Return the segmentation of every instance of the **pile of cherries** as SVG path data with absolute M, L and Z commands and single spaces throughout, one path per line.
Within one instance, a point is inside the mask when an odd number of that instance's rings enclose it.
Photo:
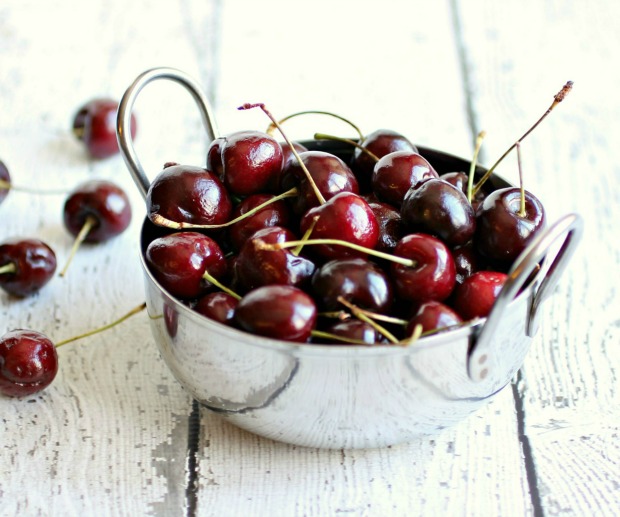
M 244 105 L 240 109 L 261 108 L 273 123 L 267 131 L 243 130 L 216 139 L 209 145 L 205 168 L 167 163 L 151 184 L 147 196 L 147 214 L 157 231 L 145 250 L 146 263 L 156 280 L 169 294 L 206 317 L 256 335 L 301 343 L 353 344 L 408 344 L 420 335 L 445 330 L 488 315 L 505 280 L 507 269 L 545 223 L 543 206 L 534 195 L 516 186 L 486 191 L 481 181 L 474 186 L 471 171 L 437 171 L 408 138 L 391 130 L 377 130 L 354 141 L 321 134 L 321 140 L 292 143 L 264 105 Z M 285 141 L 274 138 L 272 129 L 277 128 Z

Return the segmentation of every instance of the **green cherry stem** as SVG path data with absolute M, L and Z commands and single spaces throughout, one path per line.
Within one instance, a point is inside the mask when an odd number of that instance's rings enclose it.
M 15 263 L 11 262 L 8 262 L 0 267 L 0 275 L 5 274 L 14 274 L 17 270 Z
M 349 144 L 359 149 L 366 154 L 377 163 L 380 158 L 357 142 L 353 140 L 346 138 L 340 137 L 333 135 L 321 133 L 314 133 L 314 139 L 319 140 L 331 140 L 338 141 Z
M 423 333 L 423 326 L 420 324 L 416 324 L 411 335 L 407 338 L 399 343 L 404 346 L 409 346 L 416 342 L 422 335 Z
M 67 271 L 70 264 L 77 252 L 77 251 L 86 238 L 91 229 L 97 224 L 97 219 L 93 216 L 88 216 L 85 221 L 83 225 L 75 239 L 67 260 L 63 269 L 59 274 L 60 277 L 64 277 Z
M 475 171 L 479 154 L 483 140 L 486 135 L 486 131 L 480 131 L 476 139 L 474 154 L 471 162 L 468 176 L 467 197 L 469 203 L 471 203 L 473 196 L 473 186 Z
M 210 283 L 214 285 L 226 293 L 238 300 L 242 298 L 240 295 L 224 285 L 220 282 L 207 271 L 203 272 L 203 278 Z
M 358 134 L 361 140 L 363 140 L 364 136 L 360 129 L 354 123 L 347 119 L 337 114 L 325 111 L 308 110 L 294 113 L 282 119 L 276 124 L 272 122 L 265 132 L 271 135 L 278 124 L 282 125 L 281 124 L 295 117 L 302 115 L 314 114 L 323 115 L 327 115 L 338 119 L 344 122 L 352 127 Z
M 120 318 L 108 324 L 103 326 L 71 338 L 56 343 L 56 348 L 83 338 L 91 336 L 109 329 L 121 323 L 132 316 L 140 312 L 146 308 L 146 303 L 143 303 L 131 310 Z
M 279 124 L 263 103 L 245 103 L 237 109 L 244 110 L 252 109 L 257 107 L 261 109 L 268 117 L 279 131 L 290 148 L 291 151 L 297 160 L 310 184 L 318 200 L 321 205 L 327 201 L 319 190 L 314 180 L 293 144 L 286 135 Z
M 293 248 L 301 244 L 306 245 L 339 245 L 377 257 L 409 267 L 415 267 L 417 263 L 413 260 L 368 248 L 346 241 L 335 239 L 309 239 L 305 241 L 299 240 L 288 241 L 280 243 L 269 244 L 262 241 L 257 243 L 258 247 L 265 250 L 276 250 L 280 249 Z
M 353 315 L 360 320 L 367 323 L 371 326 L 378 332 L 386 338 L 393 344 L 398 344 L 399 340 L 390 332 L 364 313 L 360 311 L 358 307 L 351 303 L 341 296 L 340 295 L 337 299 L 340 303 L 350 310 Z
M 570 92 L 573 85 L 573 81 L 568 81 L 554 97 L 554 100 L 548 109 L 516 142 L 512 144 L 487 172 L 483 176 L 476 185 L 473 190 L 473 195 L 477 194 L 484 183 L 489 178 L 496 168 L 510 152 L 528 136 L 551 112 L 559 103 L 563 101 Z
M 48 195 L 58 195 L 67 194 L 68 190 L 64 189 L 38 190 L 38 189 L 15 185 L 12 183 L 4 180 L 0 180 L 0 190 L 11 190 L 33 194 Z
M 526 213 L 525 193 L 523 177 L 522 169 L 521 150 L 521 145 L 517 144 L 516 148 L 518 168 L 519 179 L 520 187 L 520 209 L 518 215 L 521 217 L 525 217 Z

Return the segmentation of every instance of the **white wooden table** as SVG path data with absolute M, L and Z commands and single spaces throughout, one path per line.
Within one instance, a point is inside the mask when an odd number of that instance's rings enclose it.
M 565 81 L 574 80 L 574 92 L 522 145 L 526 185 L 544 201 L 551 220 L 573 210 L 585 217 L 585 236 L 555 294 L 544 306 L 544 319 L 527 360 L 513 382 L 490 405 L 440 435 L 385 449 L 329 451 L 299 448 L 259 438 L 223 422 L 193 403 L 160 360 L 144 313 L 107 332 L 59 349 L 60 371 L 54 383 L 42 393 L 25 399 L 0 398 L 0 514 L 69 516 L 142 515 L 379 515 L 620 515 L 619 376 L 620 304 L 618 287 L 620 195 L 617 144 L 620 135 L 619 2 L 385 0 L 379 3 L 317 0 L 313 2 L 184 0 L 162 2 L 111 0 L 37 2 L 4 0 L 0 9 L 0 157 L 10 169 L 15 184 L 66 187 L 89 178 L 109 178 L 123 186 L 131 196 L 135 215 L 128 231 L 106 244 L 82 247 L 65 278 L 56 278 L 35 297 L 17 300 L 0 293 L 0 334 L 17 327 L 33 328 L 59 340 L 108 323 L 143 300 L 143 283 L 138 258 L 138 235 L 145 207 L 120 157 L 92 163 L 68 131 L 78 104 L 100 94 L 119 98 L 138 73 L 155 66 L 174 66 L 199 79 L 213 103 L 222 134 L 239 129 L 266 129 L 267 121 L 260 112 L 237 112 L 243 102 L 264 102 L 277 117 L 305 109 L 330 110 L 354 120 L 364 132 L 389 126 L 417 142 L 468 157 L 478 130 L 487 130 L 480 161 L 488 166 L 544 111 Z M 146 88 L 135 106 L 140 125 L 136 145 L 145 167 L 155 175 L 166 161 L 203 164 L 206 145 L 194 102 L 178 85 L 158 83 Z M 72 242 L 59 217 L 65 197 L 33 195 L 14 191 L 0 207 L 0 241 L 11 236 L 37 236 L 49 242 L 63 263 Z M 342 124 L 323 118 L 289 123 L 290 137 L 310 137 L 313 131 L 343 132 Z M 518 180 L 514 157 L 499 170 L 510 181 Z

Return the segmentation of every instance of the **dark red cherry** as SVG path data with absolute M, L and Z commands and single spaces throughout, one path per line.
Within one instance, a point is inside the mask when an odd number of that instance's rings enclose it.
M 257 231 L 242 247 L 234 263 L 234 275 L 237 282 L 245 291 L 268 284 L 291 285 L 302 287 L 308 283 L 315 270 L 315 266 L 312 261 L 302 256 L 295 255 L 291 249 L 266 250 L 260 247 L 264 244 L 271 244 L 282 243 L 296 239 L 295 235 L 289 230 L 281 227 L 274 226 Z
M 319 151 L 307 151 L 300 154 L 302 160 L 319 191 L 326 201 L 341 192 L 359 193 L 358 182 L 350 169 L 343 160 L 330 153 Z M 291 199 L 294 213 L 301 216 L 308 210 L 320 204 L 314 189 L 300 165 L 296 160 L 292 160 L 282 171 L 281 184 L 280 190 L 285 191 L 296 186 L 298 195 Z
M 334 323 L 326 328 L 324 332 L 343 338 L 342 340 L 327 338 L 313 339 L 313 341 L 332 344 L 351 344 L 364 343 L 369 345 L 382 344 L 387 344 L 388 340 L 373 327 L 369 323 L 353 318 L 347 320 Z M 356 343 L 350 343 L 346 340 L 351 340 Z
M 31 295 L 39 290 L 50 281 L 57 267 L 57 262 L 55 253 L 47 244 L 38 239 L 15 239 L 8 240 L 0 244 L 0 287 L 12 295 L 23 297 Z
M 407 151 L 418 152 L 417 147 L 401 134 L 392 130 L 384 129 L 378 129 L 369 134 L 359 143 L 361 147 L 371 152 L 374 157 L 365 152 L 362 149 L 356 148 L 351 159 L 351 167 L 359 181 L 362 192 L 368 192 L 371 188 L 371 180 L 374 167 L 376 162 L 375 157 L 379 159 L 386 155 L 396 151 Z
M 179 223 L 183 222 L 202 225 L 215 225 L 227 222 L 230 218 L 232 210 L 232 202 L 228 192 L 218 177 L 213 173 L 203 168 L 185 165 L 172 164 L 165 167 L 156 177 L 149 187 L 146 200 L 148 217 L 156 224 L 167 225 L 159 220 L 160 217 Z
M 490 312 L 507 278 L 506 274 L 500 272 L 490 271 L 478 271 L 467 278 L 460 284 L 455 287 L 452 299 L 451 304 L 455 311 L 466 321 L 479 317 L 486 317 Z
M 223 324 L 232 326 L 234 319 L 235 310 L 239 300 L 230 294 L 221 291 L 217 291 L 205 295 L 198 299 L 193 308 L 197 312 L 202 315 Z
M 286 227 L 290 224 L 292 219 L 289 206 L 284 200 L 279 200 L 269 204 L 253 214 L 243 219 L 229 227 L 228 234 L 229 241 L 233 249 L 239 250 L 249 238 L 252 234 L 261 229 L 275 226 Z M 266 193 L 264 194 L 253 194 L 243 199 L 235 208 L 230 219 L 235 219 L 246 214 L 253 209 L 273 199 L 275 195 Z
M 296 158 L 292 150 L 290 145 L 286 142 L 279 142 L 282 149 L 283 155 L 282 168 L 284 169 L 288 166 L 291 161 L 295 161 Z M 291 142 L 295 150 L 298 154 L 309 151 L 307 147 L 298 142 Z
M 250 333 L 262 336 L 289 341 L 300 342 L 307 342 L 316 323 L 317 313 L 315 304 L 311 297 L 299 288 L 287 285 L 267 285 L 251 291 L 240 300 L 235 311 L 235 320 L 239 327 Z
M 427 160 L 418 153 L 411 151 L 396 151 L 381 158 L 375 165 L 372 176 L 372 189 L 379 199 L 399 208 L 409 189 L 430 178 L 437 178 L 438 174 Z
M 73 123 L 73 133 L 79 140 L 83 142 L 90 155 L 94 158 L 100 159 L 109 157 L 119 152 L 116 129 L 118 101 L 107 98 L 96 98 L 83 105 L 74 116 Z M 130 130 L 132 138 L 136 138 L 137 124 L 134 113 L 131 117 Z
M 379 238 L 379 227 L 376 217 L 366 201 L 356 194 L 349 192 L 341 192 L 328 200 L 323 204 L 308 211 L 301 220 L 301 230 L 303 234 L 315 223 L 314 229 L 311 234 L 311 239 L 332 239 L 343 240 L 367 248 L 375 248 Z M 324 245 L 312 245 L 313 250 L 325 259 L 347 258 L 365 256 L 366 253 L 335 244 Z
M 275 139 L 265 132 L 251 131 L 239 131 L 226 136 L 224 142 L 221 146 L 222 179 L 226 187 L 231 194 L 244 196 L 265 191 L 281 173 L 283 156 L 281 147 Z
M 77 236 L 88 221 L 91 227 L 84 240 L 91 243 L 103 242 L 122 233 L 130 225 L 132 213 L 129 198 L 123 189 L 111 182 L 103 180 L 91 180 L 78 185 L 69 196 L 65 202 L 63 210 L 64 225 L 72 236 Z
M 436 301 L 429 301 L 420 305 L 417 311 L 409 321 L 406 329 L 407 335 L 411 335 L 417 325 L 422 325 L 422 332 L 427 332 L 441 329 L 462 323 L 461 317 L 451 308 L 446 304 Z
M 58 370 L 58 358 L 56 348 L 50 339 L 38 332 L 21 329 L 6 332 L 0 339 L 0 392 L 6 396 L 17 397 L 22 397 L 34 394 L 46 388 L 54 379 Z
M 427 234 L 417 233 L 407 235 L 400 240 L 394 250 L 394 255 L 410 259 L 415 262 L 415 266 L 407 266 L 396 263 L 391 264 L 391 276 L 397 296 L 404 300 L 421 303 L 432 300 L 443 301 L 451 294 L 456 282 L 456 274 L 455 265 L 450 250 L 440 239 Z
M 9 190 L 8 186 L 10 185 L 11 180 L 9 171 L 5 164 L 0 160 L 0 205 L 8 194 Z
M 484 268 L 484 261 L 477 253 L 471 240 L 467 243 L 453 248 L 452 253 L 456 269 L 456 281 L 461 284 L 465 278 L 466 278 L 475 272 Z
M 149 269 L 155 278 L 171 295 L 183 299 L 197 298 L 205 293 L 211 286 L 210 282 L 204 278 L 205 271 L 215 278 L 220 279 L 226 274 L 227 262 L 218 244 L 211 238 L 201 233 L 189 231 L 184 231 L 162 236 L 152 241 L 147 247 L 145 255 Z
M 362 258 L 349 258 L 351 259 L 331 260 L 324 264 L 317 270 L 312 279 L 312 292 L 321 307 L 326 310 L 335 310 L 343 307 L 338 300 L 340 296 L 357 307 L 379 313 L 387 314 L 391 306 L 393 296 L 391 283 L 384 271 L 372 262 Z
M 207 150 L 206 169 L 212 172 L 219 178 L 223 178 L 223 168 L 221 152 L 222 152 L 222 148 L 226 141 L 226 137 L 218 137 L 211 142 Z
M 514 261 L 539 231 L 545 226 L 545 213 L 541 202 L 531 193 L 525 190 L 525 214 L 520 214 L 521 198 L 521 190 L 516 187 L 507 187 L 488 194 L 476 212 L 476 231 L 474 240 L 476 248 L 483 256 L 497 261 L 510 262 Z
M 410 232 L 422 232 L 437 236 L 450 246 L 456 246 L 464 244 L 473 237 L 476 225 L 474 211 L 465 194 L 455 186 L 443 180 L 436 178 L 432 178 L 410 189 L 404 197 L 400 211 L 403 223 Z
M 400 213 L 396 208 L 389 204 L 376 201 L 368 203 L 375 216 L 379 225 L 379 238 L 375 248 L 379 251 L 388 253 L 392 253 L 398 241 L 404 236 L 405 232 Z

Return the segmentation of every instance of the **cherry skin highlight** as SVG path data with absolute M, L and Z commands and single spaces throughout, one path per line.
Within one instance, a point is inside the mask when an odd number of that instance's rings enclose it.
M 10 239 L 0 244 L 0 288 L 15 296 L 22 297 L 29 296 L 37 292 L 50 281 L 57 267 L 57 262 L 55 253 L 46 243 L 38 239 Z M 6 272 L 2 273 L 3 268 Z

